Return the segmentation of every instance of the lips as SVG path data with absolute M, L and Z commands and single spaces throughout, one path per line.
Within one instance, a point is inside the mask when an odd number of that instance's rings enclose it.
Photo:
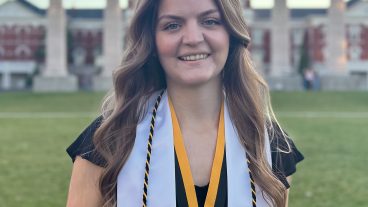
M 211 55 L 204 53 L 200 53 L 202 54 L 194 54 L 182 56 L 179 57 L 180 60 L 185 61 L 194 61 L 203 60 L 209 57 Z

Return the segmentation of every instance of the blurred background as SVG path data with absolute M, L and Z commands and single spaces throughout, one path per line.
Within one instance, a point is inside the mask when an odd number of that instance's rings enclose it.
M 111 85 L 111 72 L 118 65 L 124 46 L 124 36 L 130 20 L 135 1 L 112 0 L 108 1 L 67 0 L 63 1 L 51 0 L 0 0 L 0 90 L 67 91 L 89 90 L 98 91 L 106 91 Z M 252 39 L 250 49 L 253 60 L 260 73 L 264 76 L 273 90 L 301 90 L 305 89 L 318 90 L 368 90 L 368 25 L 367 0 L 321 0 L 317 1 L 297 0 L 258 1 L 242 0 L 244 15 L 248 23 L 250 35 Z
M 111 73 L 119 64 L 124 45 L 124 37 L 133 11 L 134 1 L 122 0 L 0 0 L 0 206 L 8 207 L 37 206 L 65 206 L 72 163 L 64 150 L 98 114 L 101 101 L 106 91 L 112 86 Z M 293 177 L 289 207 L 298 207 L 363 207 L 368 206 L 368 179 L 366 175 L 368 171 L 368 74 L 368 0 L 242 0 L 243 11 L 248 24 L 251 38 L 250 52 L 255 66 L 267 81 L 272 91 L 271 96 L 276 114 L 285 130 L 293 137 L 294 141 L 306 158 L 298 167 L 297 173 Z

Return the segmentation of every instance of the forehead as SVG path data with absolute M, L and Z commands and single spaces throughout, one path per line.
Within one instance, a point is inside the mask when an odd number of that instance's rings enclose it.
M 210 10 L 218 10 L 218 9 L 214 1 L 215 0 L 161 0 L 160 3 L 158 15 L 159 16 L 167 14 L 172 14 L 184 16 L 191 15 L 197 15 L 203 12 Z

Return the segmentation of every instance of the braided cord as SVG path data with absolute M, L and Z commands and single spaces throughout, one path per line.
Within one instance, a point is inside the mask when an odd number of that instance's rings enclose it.
M 250 165 L 251 163 L 249 159 L 249 155 L 247 152 L 246 154 L 248 166 L 248 168 L 250 179 L 251 188 L 252 200 L 252 207 L 256 207 L 256 192 L 254 179 L 252 175 L 252 170 L 251 172 Z
M 154 132 L 155 123 L 155 119 L 158 107 L 162 97 L 164 91 L 162 91 L 156 100 L 156 102 L 153 109 L 150 127 L 150 131 L 148 140 L 147 149 L 147 153 L 145 167 L 144 187 L 143 198 L 143 207 L 146 207 L 147 205 L 147 201 L 148 183 L 148 179 L 150 167 L 150 160 L 151 156 L 152 144 Z

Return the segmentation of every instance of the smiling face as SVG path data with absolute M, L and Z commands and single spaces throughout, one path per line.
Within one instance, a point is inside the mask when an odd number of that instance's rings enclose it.
M 158 15 L 156 31 L 156 44 L 158 56 L 161 64 L 165 72 L 168 87 L 175 85 L 188 86 L 196 86 L 211 83 L 220 83 L 221 79 L 220 75 L 227 59 L 229 48 L 229 35 L 225 28 L 219 11 L 213 0 L 161 0 Z

